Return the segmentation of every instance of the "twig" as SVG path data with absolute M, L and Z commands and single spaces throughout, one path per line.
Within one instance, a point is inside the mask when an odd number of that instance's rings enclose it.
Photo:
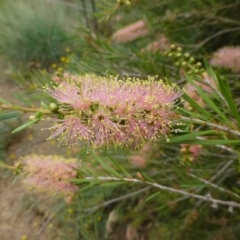
M 84 211 L 88 211 L 90 212 L 86 215 L 89 215 L 96 211 L 97 210 L 102 207 L 104 207 L 111 204 L 128 198 L 139 194 L 146 191 L 150 189 L 150 187 L 146 187 L 142 189 L 125 195 L 117 198 L 112 199 L 108 201 L 106 201 L 100 204 L 99 205 L 89 209 L 85 209 Z
M 88 177 L 84 178 L 87 180 L 91 180 L 112 181 L 121 181 L 130 182 L 147 184 L 153 187 L 163 190 L 171 192 L 176 193 L 190 197 L 191 197 L 202 200 L 203 201 L 210 202 L 214 204 L 219 204 L 228 206 L 232 207 L 236 207 L 240 208 L 240 203 L 239 203 L 232 201 L 225 201 L 212 198 L 210 194 L 209 194 L 206 196 L 199 195 L 192 193 L 187 192 L 183 190 L 176 189 L 169 187 L 161 185 L 160 184 L 148 181 L 144 181 L 139 179 L 133 178 L 120 178 L 108 176 L 101 176 L 97 177 Z
M 228 167 L 234 162 L 231 160 L 227 162 L 221 169 L 208 180 L 210 182 L 212 182 L 217 178 L 224 172 L 228 169 Z M 179 198 L 173 201 L 169 202 L 169 204 L 178 202 L 184 200 L 188 199 L 189 198 L 188 196 L 184 196 L 184 197 Z M 204 187 L 199 187 L 201 188 L 196 189 L 195 193 L 197 193 L 204 189 Z
M 42 225 L 38 232 L 37 231 L 37 236 L 40 236 L 43 232 L 49 223 L 50 223 L 54 216 L 54 214 L 51 214 Z
M 85 0 L 81 0 L 83 9 L 83 11 L 85 18 L 87 28 L 90 28 L 88 16 L 86 9 L 86 5 Z
M 200 178 L 193 174 L 189 173 L 187 174 L 194 178 L 214 188 L 219 189 L 219 190 L 227 193 L 239 199 L 240 199 L 240 196 L 236 194 L 229 190 L 223 188 L 219 186 L 204 179 Z
M 66 6 L 73 9 L 77 11 L 85 11 L 87 10 L 80 7 L 79 6 L 79 5 L 68 2 L 56 0 L 45 0 L 45 2 L 50 3 L 54 3 Z M 30 0 L 25 0 L 25 1 L 29 2 L 33 2 Z M 91 12 L 90 10 L 87 11 Z
M 0 104 L 0 110 L 17 110 L 25 112 L 41 112 L 45 114 L 48 114 L 53 113 L 49 110 L 48 110 L 40 108 L 29 108 L 23 107 L 12 105 Z
M 240 138 L 240 132 L 235 130 L 233 130 L 227 127 L 212 123 L 207 122 L 199 119 L 194 119 L 186 117 L 182 117 L 180 119 L 182 120 L 186 120 L 193 123 L 203 124 L 204 125 L 215 128 L 216 129 L 224 131 L 236 136 L 239 136 Z
M 199 43 L 195 45 L 195 49 L 199 49 L 200 48 L 208 42 L 216 37 L 229 32 L 235 31 L 240 29 L 239 27 L 235 27 L 235 28 L 226 29 L 222 31 L 220 31 L 212 35 L 206 39 Z
M 223 145 L 215 145 L 215 147 L 220 148 L 226 151 L 230 152 L 234 154 L 236 154 L 236 152 L 232 149 Z
M 97 19 L 95 15 L 96 14 L 96 10 L 95 1 L 93 0 L 91 0 L 92 10 L 93 10 L 94 24 L 94 30 L 96 31 L 98 28 L 98 24 Z

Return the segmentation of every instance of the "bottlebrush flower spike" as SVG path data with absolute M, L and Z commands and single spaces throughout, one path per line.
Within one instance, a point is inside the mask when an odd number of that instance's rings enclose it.
M 60 156 L 52 155 L 48 156 L 38 155 L 28 155 L 21 160 L 23 165 L 23 172 L 24 178 L 22 182 L 27 188 L 34 191 L 45 192 L 55 195 L 65 197 L 72 196 L 79 188 L 69 181 L 76 177 L 77 173 L 76 169 L 77 167 L 77 163 L 75 159 L 66 159 Z
M 139 20 L 139 21 L 133 23 L 115 32 L 112 36 L 112 40 L 117 42 L 120 43 L 126 43 L 131 42 L 139 38 L 146 36 L 149 32 L 147 26 L 143 20 Z
M 64 79 L 60 85 L 53 88 L 46 87 L 47 93 L 58 101 L 60 106 L 60 113 L 64 116 L 62 120 L 54 119 L 50 119 L 57 124 L 50 128 L 53 132 L 49 138 L 58 137 L 60 141 L 72 147 L 79 145 L 79 142 L 85 142 L 87 146 L 91 146 L 95 148 L 104 147 L 108 148 L 112 145 L 117 146 L 127 146 L 133 148 L 137 148 L 150 141 L 154 140 L 159 136 L 164 135 L 167 139 L 167 134 L 172 123 L 171 118 L 175 104 L 175 100 L 182 95 L 182 90 L 175 85 L 166 85 L 162 80 L 156 81 L 152 78 L 142 81 L 138 79 L 130 79 L 118 80 L 114 77 L 98 77 L 94 76 L 80 76 L 72 80 Z M 67 108 L 66 103 L 69 105 Z
M 156 52 L 158 51 L 163 52 L 169 50 L 170 48 L 171 43 L 170 42 L 168 38 L 163 34 L 159 34 L 157 37 L 157 40 L 152 42 L 146 46 L 146 47 L 141 50 L 141 52 Z
M 215 53 L 210 61 L 210 64 L 217 67 L 221 67 L 225 68 L 230 69 L 234 72 L 240 72 L 240 47 L 238 46 L 235 47 L 231 46 L 227 46 L 220 49 Z

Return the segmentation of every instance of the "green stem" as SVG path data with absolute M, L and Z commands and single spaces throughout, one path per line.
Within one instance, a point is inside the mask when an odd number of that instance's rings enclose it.
M 146 181 L 134 178 L 121 178 L 109 176 L 100 176 L 98 177 L 86 177 L 85 179 L 89 181 L 113 181 L 138 183 L 145 184 L 159 189 L 162 190 L 174 193 L 178 193 L 178 194 L 202 200 L 208 202 L 210 202 L 216 205 L 219 204 L 228 206 L 232 208 L 235 207 L 240 208 L 240 203 L 232 201 L 225 201 L 213 198 L 212 198 L 210 194 L 206 195 L 207 196 L 200 195 L 193 193 L 185 191 L 186 190 L 177 189 L 162 185 L 159 184 L 154 182 Z
M 0 109 L 5 110 L 14 110 L 12 109 L 22 111 L 25 113 L 26 112 L 41 112 L 45 114 L 48 114 L 53 113 L 49 110 L 40 108 L 27 108 L 19 106 L 9 105 L 0 105 Z

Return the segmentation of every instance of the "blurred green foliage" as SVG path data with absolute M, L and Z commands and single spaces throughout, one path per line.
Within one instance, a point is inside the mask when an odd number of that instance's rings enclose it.
M 65 54 L 65 48 L 73 48 L 73 37 L 70 30 L 70 22 L 68 14 L 65 9 L 65 8 L 60 5 L 35 1 L 28 2 L 23 1 L 13 2 L 9 1 L 0 8 L 0 53 L 12 64 L 16 67 L 33 68 L 39 69 L 44 68 L 49 68 L 51 64 L 60 62 L 60 58 Z

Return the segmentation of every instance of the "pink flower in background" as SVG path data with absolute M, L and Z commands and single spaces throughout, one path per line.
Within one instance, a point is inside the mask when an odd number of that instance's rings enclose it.
M 46 192 L 54 195 L 67 197 L 72 195 L 79 190 L 77 186 L 70 182 L 71 179 L 76 178 L 77 174 L 77 163 L 75 159 L 66 159 L 60 156 L 53 155 L 53 156 L 34 155 L 30 155 L 22 158 L 23 168 L 23 176 L 24 174 L 23 184 L 29 189 L 35 191 Z
M 193 144 L 181 144 L 181 147 L 180 152 L 184 154 L 185 154 L 185 158 L 183 159 L 187 159 L 192 162 L 193 161 L 197 159 L 201 153 L 202 151 L 202 147 L 201 145 Z
M 140 168 L 145 168 L 147 166 L 147 162 L 149 158 L 152 153 L 152 149 L 150 143 L 146 143 L 148 144 L 144 144 L 143 147 L 136 152 L 132 154 L 129 158 L 130 163 L 134 166 Z
M 189 151 L 192 155 L 194 159 L 198 157 L 202 151 L 202 146 L 200 145 L 190 145 L 189 147 Z
M 156 81 L 150 78 L 144 81 L 136 79 L 117 80 L 113 77 L 105 78 L 92 75 L 67 80 L 51 90 L 48 86 L 46 91 L 59 102 L 60 106 L 59 111 L 64 115 L 63 119 L 51 119 L 57 124 L 50 128 L 53 132 L 49 138 L 58 137 L 60 141 L 70 146 L 77 146 L 79 142 L 83 142 L 96 148 L 103 147 L 109 148 L 111 145 L 118 146 L 127 146 L 131 148 L 137 148 L 149 141 L 155 140 L 159 136 L 163 135 L 166 139 L 169 127 L 172 123 L 171 118 L 175 104 L 175 100 L 182 95 L 182 90 L 175 85 L 170 86 L 163 83 L 163 81 Z
M 145 157 L 141 155 L 131 155 L 129 159 L 132 164 L 137 167 L 142 168 L 146 167 L 146 163 L 147 163 L 146 157 Z
M 133 23 L 115 32 L 112 36 L 112 40 L 117 42 L 120 43 L 124 43 L 131 42 L 142 37 L 146 36 L 149 32 L 147 28 L 147 26 L 143 20 L 139 20 L 139 21 Z
M 150 43 L 144 48 L 140 51 L 143 52 L 158 52 L 156 51 L 163 52 L 169 50 L 170 48 L 171 43 L 170 42 L 168 38 L 163 34 L 159 34 L 156 39 L 156 40 Z
M 235 47 L 231 46 L 227 46 L 220 49 L 215 53 L 210 61 L 210 64 L 217 67 L 221 67 L 229 69 L 233 71 L 234 72 L 240 72 L 240 47 L 238 46 Z

